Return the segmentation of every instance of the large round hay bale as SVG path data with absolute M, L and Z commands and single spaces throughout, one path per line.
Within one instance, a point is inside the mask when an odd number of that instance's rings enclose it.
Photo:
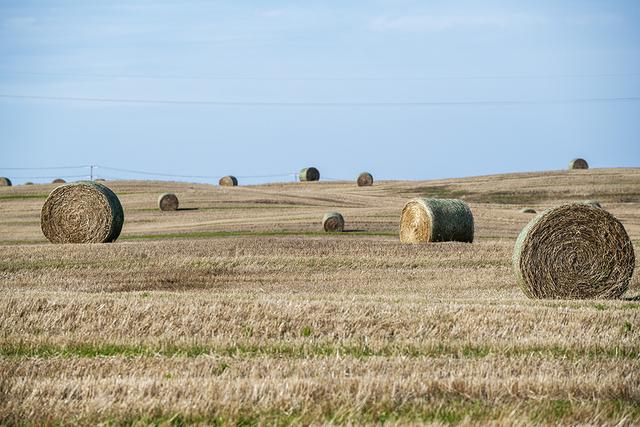
M 577 169 L 588 169 L 589 167 L 587 161 L 581 158 L 577 158 L 572 160 L 569 164 L 569 168 L 570 170 Z
M 176 211 L 179 205 L 179 201 L 176 195 L 172 193 L 164 193 L 159 196 L 158 201 L 158 206 L 161 211 Z
M 558 206 L 541 213 L 532 219 L 528 225 L 522 230 L 517 240 L 513 256 L 513 264 L 519 285 L 527 296 L 534 298 L 576 299 L 605 298 L 617 298 L 626 291 L 633 273 L 635 261 L 633 246 L 622 224 L 612 215 L 604 210 L 580 203 Z
M 319 170 L 314 167 L 308 167 L 310 168 L 305 168 L 300 171 L 299 176 L 299 180 L 302 181 L 319 181 L 320 177 L 320 175 Z
M 373 185 L 373 177 L 370 173 L 366 172 L 363 172 L 358 176 L 357 181 L 357 185 L 360 187 Z
M 41 228 L 46 238 L 53 243 L 94 243 L 113 242 L 119 237 L 124 221 L 124 213 L 118 197 L 108 188 L 100 184 L 90 181 L 82 181 L 77 183 L 67 184 L 58 187 L 52 191 L 44 203 L 41 213 Z
M 7 186 L 12 186 L 12 183 L 10 179 L 6 177 L 0 177 L 0 187 Z
M 343 216 L 339 213 L 335 212 L 331 212 L 325 214 L 323 218 L 323 225 L 324 231 L 329 232 L 342 232 L 344 229 L 344 220 Z
M 456 199 L 443 199 L 415 198 L 406 203 L 402 212 L 400 226 L 400 242 L 405 243 L 417 243 L 451 241 L 472 242 L 474 235 L 474 224 L 472 212 L 469 207 L 464 201 Z
M 61 178 L 57 178 L 52 181 L 53 184 L 63 184 L 67 182 L 63 179 Z
M 222 186 L 236 186 L 238 185 L 238 181 L 236 177 L 234 176 L 228 175 L 230 176 L 225 176 L 220 179 L 219 181 L 219 185 Z

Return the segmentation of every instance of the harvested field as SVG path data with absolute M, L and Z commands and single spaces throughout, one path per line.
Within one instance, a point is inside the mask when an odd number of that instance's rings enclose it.
M 54 184 L 0 187 L 0 423 L 64 424 L 106 422 L 116 424 L 183 423 L 232 424 L 387 423 L 540 424 L 575 423 L 634 425 L 640 423 L 640 285 L 638 263 L 628 291 L 618 300 L 530 300 L 519 288 L 510 262 L 516 238 L 532 216 L 519 213 L 523 205 L 540 211 L 562 203 L 596 198 L 621 221 L 640 255 L 640 169 L 592 169 L 578 172 L 558 171 L 416 182 L 378 181 L 371 187 L 354 187 L 353 181 L 243 186 L 230 190 L 211 185 L 130 181 L 105 182 L 119 197 L 127 218 L 118 242 L 106 245 L 54 245 L 47 243 L 39 228 L 40 208 Z M 459 197 L 471 205 L 475 224 L 474 243 L 400 244 L 398 236 L 400 211 L 411 197 Z M 329 234 L 318 229 L 318 218 L 335 209 L 349 219 L 345 233 Z M 157 210 L 157 194 L 174 191 L 189 208 L 167 215 Z

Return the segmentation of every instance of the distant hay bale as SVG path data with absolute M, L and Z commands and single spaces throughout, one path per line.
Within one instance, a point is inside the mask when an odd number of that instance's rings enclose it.
M 53 184 L 63 184 L 67 182 L 63 179 L 61 178 L 57 178 L 52 181 Z
M 344 220 L 343 216 L 339 213 L 335 212 L 331 212 L 325 214 L 323 218 L 323 225 L 324 231 L 329 232 L 342 232 L 344 229 Z
M 583 202 L 584 204 L 589 205 L 593 207 L 599 208 L 603 208 L 602 207 L 599 201 L 595 200 L 587 200 Z
M 179 205 L 179 201 L 176 195 L 172 193 L 164 193 L 159 196 L 158 201 L 158 206 L 161 211 L 176 211 Z
M 6 177 L 0 177 L 0 187 L 7 186 L 12 186 L 12 183 L 10 179 Z
M 373 185 L 373 177 L 370 173 L 366 172 L 363 172 L 358 176 L 357 181 L 357 185 L 360 187 Z
M 103 178 L 96 178 L 95 181 L 98 182 L 104 182 L 107 181 Z
M 23 184 L 25 185 L 34 185 L 34 183 L 29 181 L 28 181 Z
M 528 225 L 522 230 L 517 240 L 512 260 L 518 283 L 526 295 L 533 298 L 574 299 L 609 298 L 619 298 L 627 289 L 634 270 L 635 260 L 633 246 L 623 225 L 612 215 L 604 210 L 580 203 L 558 206 L 543 212 L 532 219 Z
M 570 170 L 577 169 L 588 169 L 589 167 L 587 161 L 581 158 L 577 158 L 572 160 L 569 164 L 569 168 Z
M 536 214 L 536 210 L 532 208 L 523 208 L 519 211 L 522 213 Z
M 318 170 L 314 167 L 308 167 L 310 168 L 305 168 L 300 171 L 299 176 L 299 180 L 302 181 L 319 181 L 320 177 L 320 174 Z
M 451 241 L 472 242 L 474 235 L 474 224 L 472 212 L 469 207 L 464 201 L 456 199 L 443 199 L 415 198 L 406 203 L 402 212 L 400 226 L 400 242 L 405 243 L 417 243 Z
M 124 221 L 124 213 L 118 197 L 108 188 L 100 184 L 90 181 L 82 181 L 77 183 L 67 184 L 58 187 L 52 191 L 44 203 L 41 213 L 41 228 L 46 238 L 53 243 L 102 243 L 115 241 L 120 234 Z
M 236 177 L 234 176 L 229 175 L 222 177 L 219 181 L 219 185 L 222 186 L 236 186 L 238 185 L 238 181 Z

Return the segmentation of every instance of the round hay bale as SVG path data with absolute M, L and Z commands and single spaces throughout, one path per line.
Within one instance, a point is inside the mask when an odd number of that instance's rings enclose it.
M 158 206 L 161 211 L 176 211 L 179 205 L 179 201 L 176 195 L 172 193 L 164 193 L 159 196 L 158 201 Z
M 29 181 L 27 182 L 25 182 L 24 185 L 34 185 L 34 183 Z
M 343 216 L 339 213 L 335 212 L 331 212 L 325 214 L 323 218 L 323 227 L 325 232 L 342 232 L 344 229 L 344 220 Z
M 104 182 L 107 180 L 103 178 L 96 178 L 95 181 L 98 182 Z
M 474 224 L 472 212 L 469 207 L 464 201 L 456 199 L 443 199 L 415 198 L 406 203 L 402 212 L 400 226 L 400 242 L 405 243 L 417 243 L 451 241 L 472 242 L 474 235 Z
M 627 289 L 634 270 L 635 259 L 633 247 L 624 227 L 616 218 L 605 210 L 579 203 L 560 206 L 541 213 L 532 219 L 528 225 L 522 230 L 517 240 L 512 260 L 518 283 L 526 295 L 532 298 L 573 299 L 616 298 L 622 295 Z
M 587 200 L 582 203 L 588 205 L 589 205 L 596 208 L 602 208 L 602 207 L 599 201 L 595 200 Z
M 572 160 L 569 164 L 569 168 L 570 170 L 579 169 L 588 169 L 589 167 L 587 161 L 581 158 L 577 158 Z
M 320 177 L 320 174 L 318 170 L 314 167 L 308 167 L 310 168 L 305 168 L 300 171 L 299 176 L 299 180 L 302 181 L 319 181 Z
M 52 181 L 53 184 L 64 184 L 67 182 L 63 179 L 61 178 L 57 178 Z
M 12 183 L 10 179 L 6 177 L 0 177 L 0 187 L 7 186 L 12 186 Z
M 370 173 L 366 172 L 362 172 L 358 177 L 357 180 L 357 184 L 359 187 L 368 186 L 372 186 L 373 184 L 373 177 Z
M 53 243 L 102 243 L 115 241 L 120 234 L 124 221 L 124 213 L 118 197 L 108 188 L 100 184 L 90 181 L 82 181 L 77 183 L 67 184 L 58 187 L 52 191 L 44 203 L 41 213 L 41 228 L 46 238 Z
M 219 181 L 219 185 L 222 186 L 236 186 L 238 185 L 238 181 L 236 177 L 234 176 L 228 175 L 230 176 L 225 176 L 220 179 Z
M 523 208 L 519 211 L 522 213 L 536 214 L 536 210 L 532 208 Z

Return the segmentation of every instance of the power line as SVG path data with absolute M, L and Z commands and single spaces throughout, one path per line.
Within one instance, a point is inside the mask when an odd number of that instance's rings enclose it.
M 576 104 L 632 102 L 640 101 L 640 96 L 619 97 L 569 98 L 563 99 L 529 100 L 493 100 L 465 101 L 385 102 L 268 102 L 234 101 L 188 100 L 172 100 L 117 98 L 78 97 L 10 94 L 0 94 L 0 98 L 13 99 L 57 101 L 85 102 L 123 104 L 189 105 L 228 107 L 422 107 L 493 106 L 541 105 L 560 104 Z
M 84 165 L 82 166 L 72 166 L 50 167 L 28 167 L 10 168 L 6 168 L 0 167 L 0 170 L 56 170 L 73 169 L 77 169 L 90 168 L 90 165 Z

